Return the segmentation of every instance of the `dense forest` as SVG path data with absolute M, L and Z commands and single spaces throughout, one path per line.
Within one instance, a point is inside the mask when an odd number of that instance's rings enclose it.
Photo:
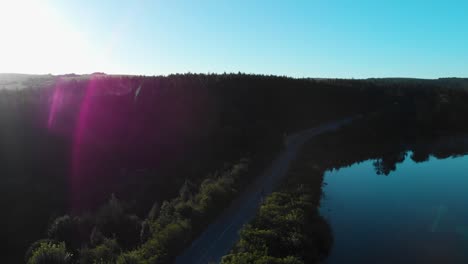
M 46 259 L 51 256 L 69 263 L 170 263 L 236 195 L 271 159 L 282 146 L 284 135 L 330 120 L 361 114 L 384 120 L 377 125 L 385 127 L 387 141 L 431 137 L 463 131 L 467 128 L 467 81 L 462 79 L 419 80 L 413 79 L 380 79 L 358 80 L 323 79 L 296 79 L 285 77 L 238 74 L 211 75 L 191 74 L 152 77 L 138 76 L 111 76 L 97 74 L 86 76 L 20 76 L 20 82 L 13 76 L 0 83 L 0 168 L 3 179 L 1 189 L 3 207 L 12 209 L 2 218 L 2 255 L 6 257 L 5 262 L 19 262 L 24 258 L 31 263 L 53 263 Z M 384 175 L 407 145 L 402 143 L 400 151 L 389 151 L 376 163 Z M 359 131 L 369 140 L 383 140 L 382 136 L 370 137 L 378 127 L 367 126 Z M 304 197 L 304 204 L 283 210 L 306 210 L 310 203 Z M 281 194 L 268 200 L 274 205 L 281 202 Z M 333 142 L 343 143 L 346 137 L 335 135 Z M 427 155 L 422 148 L 417 156 L 422 159 Z M 382 152 L 377 152 L 373 158 L 379 159 Z

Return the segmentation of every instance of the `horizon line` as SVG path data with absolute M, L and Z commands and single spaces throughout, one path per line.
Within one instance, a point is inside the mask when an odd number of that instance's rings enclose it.
M 92 71 L 94 72 L 84 73 L 83 72 L 77 73 L 70 72 L 68 73 L 39 73 L 17 72 L 0 72 L 0 75 L 21 75 L 44 76 L 50 76 L 59 77 L 68 75 L 70 76 L 74 75 L 79 76 L 87 76 L 101 74 L 108 76 L 131 76 L 154 77 L 168 77 L 172 75 L 239 75 L 264 76 L 277 77 L 281 77 L 293 79 L 315 79 L 319 80 L 321 79 L 328 80 L 332 79 L 339 80 L 361 80 L 384 79 L 403 79 L 426 80 L 455 79 L 468 79 L 468 77 L 454 76 L 434 77 L 430 78 L 426 77 L 406 76 L 402 76 L 358 77 L 322 77 L 318 76 L 314 77 L 310 77 L 302 76 L 302 77 L 283 74 L 258 73 L 252 72 L 240 72 L 242 71 L 234 72 L 193 72 L 189 71 L 185 72 L 177 72 L 164 74 L 132 73 L 111 73 L 100 71 Z

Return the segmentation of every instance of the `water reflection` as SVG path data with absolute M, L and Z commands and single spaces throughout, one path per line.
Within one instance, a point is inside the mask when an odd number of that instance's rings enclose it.
M 381 175 L 389 175 L 391 172 L 396 170 L 396 164 L 404 161 L 406 157 L 406 152 L 402 151 L 394 153 L 392 153 L 383 155 L 383 157 L 376 160 L 373 163 L 374 169 L 375 167 L 376 174 Z
M 328 171 L 325 175 L 324 197 L 321 203 L 321 212 L 331 225 L 335 242 L 327 263 L 468 263 L 468 214 L 467 207 L 468 195 L 466 191 L 468 166 L 468 156 L 459 156 L 464 152 L 463 148 L 464 137 L 450 139 L 450 144 L 442 144 L 439 140 L 428 145 L 412 146 L 413 152 L 394 152 L 375 160 L 370 160 L 335 171 Z M 449 159 L 438 159 L 434 156 L 444 157 L 453 156 Z M 431 157 L 429 149 L 435 154 Z M 380 177 L 381 173 L 389 177 Z

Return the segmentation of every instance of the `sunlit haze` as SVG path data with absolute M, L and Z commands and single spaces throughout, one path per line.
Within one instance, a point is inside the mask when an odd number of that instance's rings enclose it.
M 467 17 L 468 5 L 459 1 L 393 1 L 383 3 L 379 1 L 297 1 L 293 3 L 278 1 L 116 1 L 1 0 L 0 5 L 0 72 L 39 73 L 87 73 L 97 71 L 112 73 L 143 74 L 167 74 L 177 72 L 243 72 L 288 75 L 298 77 L 386 77 L 393 76 L 431 78 L 453 76 L 466 77 L 466 62 L 468 58 Z
M 70 24 L 66 16 L 52 5 L 42 1 L 0 1 L 0 30 L 2 37 L 0 44 L 0 72 L 42 73 L 86 72 L 96 67 L 105 67 L 105 60 L 96 53 L 96 49 L 91 49 L 92 45 L 97 46 L 84 37 L 75 26 Z

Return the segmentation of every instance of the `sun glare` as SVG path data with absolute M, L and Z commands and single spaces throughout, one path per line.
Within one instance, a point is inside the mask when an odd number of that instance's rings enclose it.
M 4 0 L 0 2 L 0 33 L 2 37 L 0 44 L 0 72 L 46 73 L 56 73 L 74 71 L 86 71 L 85 67 L 93 64 L 89 48 L 83 36 L 73 30 L 73 26 L 68 24 L 58 11 L 45 1 L 8 0 Z

